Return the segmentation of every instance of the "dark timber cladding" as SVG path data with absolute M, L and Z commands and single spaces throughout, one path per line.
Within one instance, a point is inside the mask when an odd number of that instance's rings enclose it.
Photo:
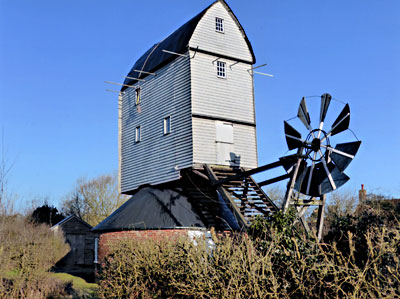
M 216 1 L 186 23 L 161 42 L 155 44 L 145 53 L 139 58 L 127 76 L 133 78 L 144 78 L 149 74 L 138 72 L 136 70 L 152 73 L 164 66 L 176 58 L 175 54 L 163 52 L 162 50 L 167 50 L 173 52 L 182 54 L 186 53 L 189 49 L 188 47 L 189 41 L 198 23 L 210 7 L 216 2 L 221 2 L 226 8 L 232 16 L 239 28 L 250 50 L 252 57 L 252 61 L 246 61 L 246 63 L 254 64 L 256 60 L 252 47 L 247 37 L 243 28 L 234 14 L 225 1 L 221 0 Z M 130 85 L 134 84 L 137 80 L 126 78 L 123 84 Z M 122 86 L 121 91 L 127 89 L 127 86 Z M 200 52 L 206 52 L 202 49 L 195 49 Z

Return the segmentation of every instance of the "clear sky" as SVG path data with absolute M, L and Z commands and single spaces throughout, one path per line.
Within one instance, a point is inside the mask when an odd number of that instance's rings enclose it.
M 117 114 L 117 96 L 104 90 L 119 88 L 104 84 L 104 80 L 121 82 L 136 60 L 151 46 L 165 37 L 210 4 L 212 0 L 163 0 L 145 1 L 123 0 L 0 0 L 0 125 L 10 160 L 15 161 L 9 183 L 10 190 L 19 196 L 20 202 L 47 197 L 56 206 L 62 197 L 72 189 L 78 176 L 93 177 L 118 170 Z M 345 172 L 351 179 L 344 188 L 357 190 L 362 182 L 368 190 L 400 198 L 400 131 L 399 127 L 400 93 L 400 0 L 339 0 L 333 1 L 305 0 L 227 0 L 244 28 L 252 44 L 257 60 L 256 65 L 268 63 L 261 71 L 273 74 L 274 78 L 255 75 L 255 91 L 259 164 L 273 162 L 287 151 L 283 130 L 283 121 L 296 115 L 300 97 L 329 92 L 336 98 L 349 103 L 352 112 L 351 127 L 363 143 L 355 159 Z

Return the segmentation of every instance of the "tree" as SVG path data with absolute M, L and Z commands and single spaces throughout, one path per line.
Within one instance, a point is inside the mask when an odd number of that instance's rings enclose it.
M 343 192 L 337 191 L 332 193 L 331 194 L 328 202 L 327 209 L 327 215 L 332 216 L 336 216 L 340 217 L 354 214 L 357 204 L 357 198 L 355 194 L 351 192 L 341 191 Z
M 103 175 L 96 178 L 89 180 L 85 178 L 80 178 L 77 180 L 75 190 L 69 194 L 62 204 L 62 211 L 66 214 L 74 214 L 94 227 L 96 225 L 107 217 L 127 200 L 127 196 L 119 194 L 117 175 Z
M 49 225 L 53 225 L 56 224 L 65 218 L 65 216 L 60 213 L 59 212 L 54 206 L 50 206 L 46 203 L 39 207 L 38 207 L 32 212 L 31 217 L 32 222 L 39 224 L 40 223 L 45 223 Z

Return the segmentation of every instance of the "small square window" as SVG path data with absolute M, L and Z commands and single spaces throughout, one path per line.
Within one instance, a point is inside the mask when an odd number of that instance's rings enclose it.
M 224 32 L 224 30 L 223 19 L 222 19 L 218 17 L 217 16 L 215 20 L 216 27 L 216 31 L 219 32 Z
M 141 126 L 137 126 L 135 130 L 135 141 L 136 143 L 141 141 Z
M 164 118 L 164 135 L 171 133 L 171 116 L 167 116 L 169 117 Z
M 217 61 L 217 76 L 221 78 L 226 78 L 226 63 L 221 61 Z

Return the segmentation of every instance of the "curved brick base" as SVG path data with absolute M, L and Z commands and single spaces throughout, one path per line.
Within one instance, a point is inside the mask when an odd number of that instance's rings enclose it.
M 100 262 L 104 261 L 104 257 L 109 253 L 109 245 L 116 241 L 123 239 L 134 239 L 139 240 L 148 239 L 161 240 L 166 238 L 168 239 L 172 239 L 183 236 L 188 236 L 189 229 L 167 229 L 165 230 L 139 230 L 111 232 L 106 233 L 102 233 L 99 238 L 99 246 L 98 257 Z

